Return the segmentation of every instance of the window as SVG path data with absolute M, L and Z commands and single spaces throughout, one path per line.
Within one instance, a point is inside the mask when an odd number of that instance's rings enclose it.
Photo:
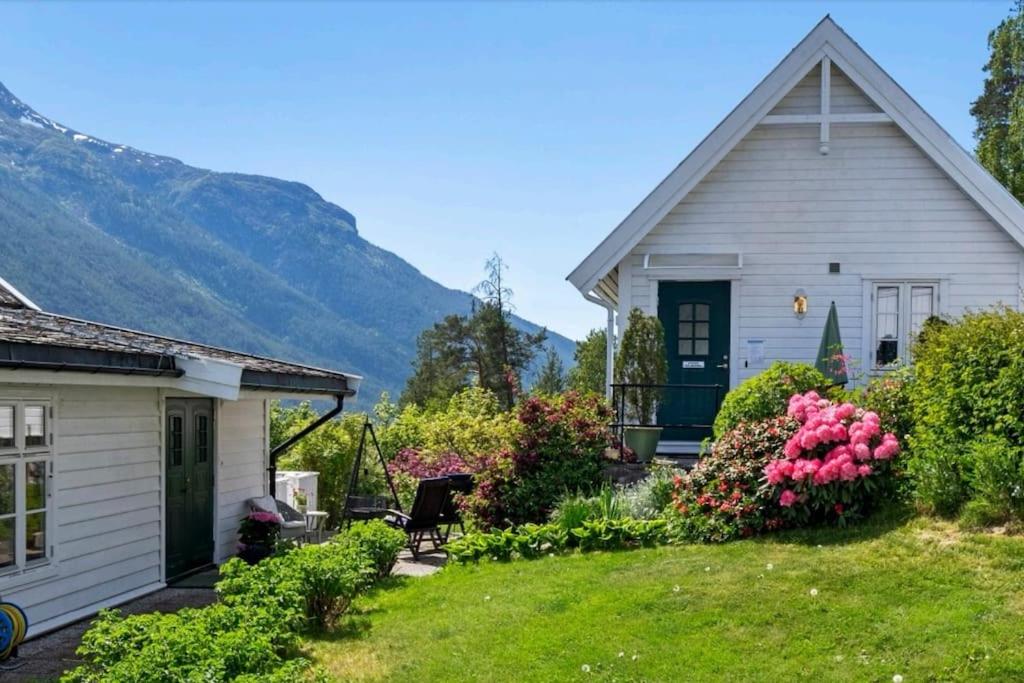
M 876 368 L 885 368 L 901 361 L 909 362 L 910 348 L 926 320 L 938 313 L 938 284 L 934 282 L 887 282 L 875 284 L 872 294 L 874 334 L 873 363 Z
M 49 403 L 37 401 L 0 401 L 0 574 L 15 572 L 46 563 L 49 559 L 49 527 L 52 467 Z
M 706 356 L 709 352 L 710 305 L 704 303 L 684 303 L 679 305 L 678 342 L 678 356 Z

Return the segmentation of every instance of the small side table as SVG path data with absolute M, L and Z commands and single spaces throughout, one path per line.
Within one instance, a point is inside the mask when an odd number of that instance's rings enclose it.
M 324 511 L 305 511 L 306 529 L 306 538 L 307 542 L 311 542 L 314 533 L 316 537 L 316 543 L 321 543 L 323 534 L 324 526 L 328 513 Z

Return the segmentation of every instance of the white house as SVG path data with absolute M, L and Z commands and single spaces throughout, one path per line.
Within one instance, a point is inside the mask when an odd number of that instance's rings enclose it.
M 1024 208 L 962 148 L 828 16 L 817 25 L 746 98 L 567 277 L 588 300 L 607 308 L 609 339 L 622 326 L 631 307 L 659 316 L 666 329 L 671 383 L 731 388 L 776 360 L 815 362 L 829 304 L 836 303 L 845 353 L 853 357 L 862 372 L 880 371 L 895 358 L 907 360 L 908 344 L 925 318 L 1000 304 L 1019 308 L 1024 277 Z M 663 424 L 709 425 L 717 408 L 713 389 L 678 389 L 679 398 L 666 399 L 658 419 Z M 707 429 L 665 429 L 661 452 L 691 452 Z
M 247 511 L 246 499 L 268 494 L 275 464 L 269 445 L 269 401 L 275 397 L 328 398 L 340 402 L 356 393 L 359 377 L 240 353 L 45 313 L 10 285 L 0 279 L 0 596 L 25 608 L 32 636 L 160 588 L 174 577 L 228 558 L 236 552 L 238 522 Z

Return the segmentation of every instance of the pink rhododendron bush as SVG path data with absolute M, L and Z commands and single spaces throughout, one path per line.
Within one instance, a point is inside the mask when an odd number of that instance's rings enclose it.
M 800 524 L 816 521 L 836 520 L 842 523 L 867 512 L 878 500 L 893 490 L 893 460 L 900 452 L 899 440 L 893 433 L 882 433 L 878 413 L 861 409 L 849 402 L 836 403 L 812 391 L 790 397 L 786 416 L 798 421 L 800 427 L 785 443 L 781 458 L 769 462 L 764 469 L 766 484 L 773 488 L 773 495 L 789 523 Z

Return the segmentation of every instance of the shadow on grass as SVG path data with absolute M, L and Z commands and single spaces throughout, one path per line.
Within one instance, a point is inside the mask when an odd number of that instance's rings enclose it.
M 362 594 L 343 616 L 339 618 L 336 624 L 330 630 L 318 631 L 309 634 L 307 638 L 310 642 L 332 643 L 365 639 L 369 635 L 373 615 L 383 611 L 374 605 L 373 599 L 383 592 L 397 589 L 408 583 L 411 577 L 405 576 L 389 576 L 380 580 L 366 592 Z
M 840 528 L 833 526 L 821 526 L 783 531 L 758 537 L 755 541 L 762 543 L 808 545 L 838 546 L 874 540 L 904 526 L 916 516 L 916 512 L 907 504 L 893 504 L 877 510 L 867 518 L 853 523 L 845 528 Z

